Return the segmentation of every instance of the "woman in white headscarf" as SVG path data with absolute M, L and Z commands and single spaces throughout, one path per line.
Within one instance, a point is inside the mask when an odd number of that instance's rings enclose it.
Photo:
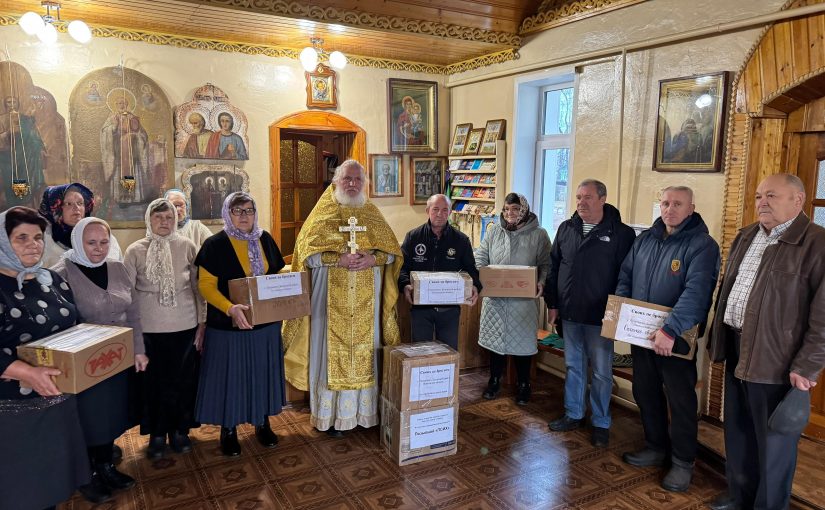
M 189 239 L 199 248 L 203 245 L 204 241 L 213 235 L 210 229 L 201 222 L 191 218 L 191 206 L 182 190 L 173 188 L 166 191 L 163 197 L 167 199 L 176 207 L 177 219 L 177 231 L 179 235 Z
M 144 348 L 138 304 L 133 300 L 132 278 L 123 263 L 108 259 L 111 233 L 109 225 L 103 219 L 88 217 L 77 222 L 71 233 L 71 249 L 63 254 L 63 259 L 51 269 L 64 279 L 74 291 L 79 322 L 129 327 L 133 330 L 136 371 L 145 371 L 148 361 Z M 113 462 L 113 441 L 132 426 L 129 414 L 129 373 L 124 371 L 78 394 L 78 407 L 92 469 L 90 483 L 80 488 L 81 493 L 94 503 L 110 498 L 113 490 L 128 489 L 136 483 L 133 478 L 117 470 Z
M 198 349 L 202 341 L 205 327 L 205 306 L 198 292 L 197 270 L 194 265 L 198 249 L 191 241 L 178 235 L 175 207 L 167 199 L 157 199 L 149 204 L 145 215 L 146 237 L 132 244 L 126 251 L 124 262 L 133 279 L 135 294 L 139 306 L 146 354 L 151 361 L 144 377 L 144 400 L 141 421 L 141 434 L 150 434 L 147 456 L 151 458 L 163 457 L 167 435 L 171 449 L 179 453 L 191 451 L 189 429 L 198 426 L 194 418 L 194 407 L 198 381 Z

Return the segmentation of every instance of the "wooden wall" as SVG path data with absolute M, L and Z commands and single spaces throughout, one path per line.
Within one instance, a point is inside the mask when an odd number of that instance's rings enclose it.
M 776 23 L 766 28 L 761 39 L 754 47 L 733 81 L 725 161 L 726 177 L 722 237 L 722 256 L 724 265 L 731 244 L 740 228 L 755 221 L 754 198 L 756 186 L 766 176 L 782 172 L 797 173 L 799 162 L 812 145 L 805 143 L 803 131 L 817 131 L 825 129 L 825 62 L 825 13 Z M 709 385 L 705 411 L 708 416 L 721 420 L 723 415 L 724 364 L 711 364 L 708 376 Z M 787 4 L 786 9 L 821 3 L 825 0 L 798 0 Z

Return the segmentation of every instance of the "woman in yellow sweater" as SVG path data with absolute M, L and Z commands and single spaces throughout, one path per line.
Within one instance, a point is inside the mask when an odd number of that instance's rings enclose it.
M 199 290 L 207 302 L 207 328 L 202 354 L 201 373 L 196 406 L 196 417 L 200 423 L 221 424 L 221 448 L 224 455 L 231 456 L 239 455 L 241 450 L 237 439 L 236 426 L 241 423 L 254 423 L 257 440 L 265 447 L 276 446 L 278 438 L 271 430 L 268 417 L 279 414 L 285 401 L 285 386 L 280 322 L 254 326 L 249 324 L 243 313 L 247 306 L 229 301 L 228 282 L 233 279 L 277 273 L 285 264 L 278 247 L 269 233 L 258 227 L 256 206 L 253 198 L 243 191 L 229 194 L 223 205 L 224 230 L 206 240 L 195 262 L 199 269 Z

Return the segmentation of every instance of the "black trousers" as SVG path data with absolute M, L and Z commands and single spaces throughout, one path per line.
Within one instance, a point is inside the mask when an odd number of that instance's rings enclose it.
M 739 335 L 734 335 L 736 341 L 728 343 L 726 359 L 724 425 L 726 454 L 726 474 L 729 494 L 744 508 L 779 510 L 788 508 L 797 458 L 797 448 L 800 434 L 785 435 L 770 431 L 767 425 L 768 419 L 789 390 L 791 384 L 762 384 L 749 382 L 736 378 L 734 372 L 738 361 Z
M 695 389 L 697 381 L 696 361 L 671 356 L 667 357 L 658 355 L 652 350 L 633 345 L 631 349 L 633 358 L 633 381 L 632 388 L 635 401 L 639 407 L 644 431 L 646 446 L 655 450 L 666 452 L 684 462 L 694 462 L 697 450 L 698 416 L 698 401 Z M 668 405 L 670 409 L 670 425 L 668 421 Z
M 517 379 L 517 384 L 530 384 L 530 372 L 532 355 L 524 356 L 512 356 L 516 367 Z M 490 376 L 500 378 L 504 371 L 507 356 L 490 351 Z
M 460 306 L 442 307 L 411 308 L 411 338 L 413 342 L 438 340 L 458 351 L 458 337 L 460 313 Z

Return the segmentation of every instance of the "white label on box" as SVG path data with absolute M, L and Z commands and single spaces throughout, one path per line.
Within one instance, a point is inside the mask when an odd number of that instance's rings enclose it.
M 419 298 L 419 304 L 460 304 L 464 303 L 464 280 L 461 276 L 457 278 L 423 279 L 419 282 L 420 295 Z
M 619 316 L 617 323 L 615 339 L 651 349 L 653 348 L 653 341 L 649 340 L 649 336 L 662 326 L 669 313 L 645 307 L 624 303 L 621 306 Z
M 445 398 L 453 395 L 454 376 L 455 364 L 441 364 L 443 365 L 422 366 L 412 368 L 411 372 L 410 393 L 409 398 L 410 402 L 440 398 Z
M 75 353 L 80 351 L 91 345 L 98 343 L 107 338 L 130 329 L 116 326 L 107 326 L 82 323 L 58 333 L 37 341 L 27 344 L 27 347 L 40 347 L 63 352 Z
M 447 443 L 454 440 L 454 413 L 455 411 L 453 407 L 448 407 L 443 409 L 411 415 L 410 418 L 410 449 L 417 449 L 441 443 Z
M 264 300 L 299 295 L 303 294 L 302 285 L 301 272 L 288 273 L 273 275 L 266 275 L 257 277 L 258 300 Z

